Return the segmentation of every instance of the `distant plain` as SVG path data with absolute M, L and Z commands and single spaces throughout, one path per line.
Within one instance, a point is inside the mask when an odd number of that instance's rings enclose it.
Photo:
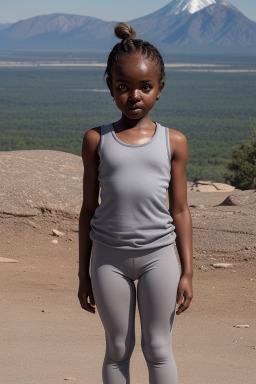
M 0 129 L 0 150 L 39 149 L 51 149 L 80 154 L 82 138 L 85 131 L 94 126 L 117 120 L 120 115 L 107 90 L 104 79 L 104 68 L 108 53 L 68 52 L 0 52 L 0 106 L 1 110 Z M 256 116 L 256 56 L 220 55 L 193 55 L 169 54 L 164 57 L 166 65 L 166 86 L 160 100 L 156 105 L 151 114 L 152 119 L 162 124 L 182 131 L 188 138 L 190 153 L 188 167 L 188 180 L 204 179 L 215 181 L 224 181 L 224 175 L 227 171 L 227 165 L 230 160 L 232 148 L 243 140 L 250 138 L 251 126 Z

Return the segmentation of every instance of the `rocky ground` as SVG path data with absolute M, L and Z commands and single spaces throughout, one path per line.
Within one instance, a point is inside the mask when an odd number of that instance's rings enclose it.
M 98 314 L 93 315 L 81 310 L 77 298 L 77 257 L 78 253 L 77 234 L 77 221 L 81 200 L 82 163 L 79 157 L 59 152 L 47 151 L 0 152 L 0 229 L 1 255 L 0 262 L 1 310 L 0 314 L 1 328 L 0 334 L 2 347 L 0 353 L 2 382 L 10 384 L 52 384 L 72 381 L 78 383 L 101 384 L 101 366 L 104 353 L 104 334 Z M 231 190 L 226 186 L 202 182 L 197 184 L 188 184 L 188 194 L 194 229 L 194 298 L 189 310 L 175 320 L 173 347 L 179 373 L 179 384 L 255 384 L 256 313 L 255 304 L 256 262 L 256 229 L 255 220 L 256 192 Z M 138 384 L 147 384 L 147 369 L 140 347 L 140 329 L 139 316 L 137 311 L 136 322 L 137 341 L 131 364 L 131 383 Z M 59 236 L 53 235 L 53 229 L 62 232 Z

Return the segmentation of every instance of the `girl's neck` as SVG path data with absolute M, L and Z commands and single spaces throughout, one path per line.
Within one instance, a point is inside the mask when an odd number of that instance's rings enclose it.
M 151 128 L 155 127 L 155 123 L 151 121 L 151 120 L 148 115 L 140 119 L 129 119 L 124 115 L 122 115 L 121 119 L 118 121 L 114 123 L 115 128 L 120 129 L 128 129 L 135 128 L 140 129 Z

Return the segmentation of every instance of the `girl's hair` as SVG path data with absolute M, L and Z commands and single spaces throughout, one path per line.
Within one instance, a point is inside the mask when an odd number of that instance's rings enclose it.
M 124 55 L 129 55 L 139 53 L 147 59 L 155 62 L 158 68 L 159 76 L 159 83 L 164 80 L 165 76 L 164 62 L 162 57 L 158 49 L 148 42 L 140 39 L 135 39 L 136 35 L 136 32 L 133 27 L 126 23 L 118 23 L 115 27 L 115 34 L 117 38 L 122 39 L 122 41 L 114 46 L 108 57 L 107 66 L 105 73 L 106 81 L 109 88 L 111 91 L 112 77 L 112 69 L 114 65 L 118 65 L 120 57 Z

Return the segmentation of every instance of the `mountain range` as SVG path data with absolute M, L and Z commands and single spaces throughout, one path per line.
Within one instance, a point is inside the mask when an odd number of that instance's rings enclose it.
M 172 52 L 176 51 L 183 52 L 256 52 L 256 22 L 249 19 L 229 2 L 218 0 L 173 0 L 162 8 L 148 15 L 127 22 L 136 29 L 138 38 L 148 40 L 165 52 Z M 116 21 L 108 22 L 94 17 L 55 13 L 55 14 L 38 16 L 17 22 L 13 24 L 0 24 L 0 49 L 9 50 L 21 49 L 36 50 L 109 50 L 117 42 L 113 32 Z

